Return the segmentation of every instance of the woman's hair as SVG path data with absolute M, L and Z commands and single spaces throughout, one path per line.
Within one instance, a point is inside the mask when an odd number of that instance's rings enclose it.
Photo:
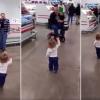
M 55 39 L 51 38 L 48 40 L 48 47 L 50 48 L 54 48 L 55 47 L 57 43 Z
M 96 34 L 96 40 L 100 40 L 100 34 Z
M 5 63 L 9 60 L 9 56 L 8 56 L 7 52 L 2 52 L 0 55 L 0 61 L 1 63 Z

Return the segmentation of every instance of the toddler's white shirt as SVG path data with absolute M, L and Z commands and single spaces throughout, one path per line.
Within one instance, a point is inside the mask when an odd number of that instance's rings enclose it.
M 60 40 L 58 40 L 58 43 L 55 48 L 48 48 L 47 51 L 46 56 L 51 57 L 57 57 L 58 55 L 58 50 L 57 50 L 60 45 Z
M 94 46 L 100 48 L 100 41 L 95 40 L 94 42 Z
M 0 73 L 5 74 L 7 73 L 8 64 L 9 66 L 12 62 L 12 58 L 11 58 L 5 63 L 0 63 Z

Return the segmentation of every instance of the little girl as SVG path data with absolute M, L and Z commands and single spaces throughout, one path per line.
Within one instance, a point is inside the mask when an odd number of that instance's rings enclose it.
M 57 73 L 59 65 L 58 64 L 58 48 L 60 45 L 60 41 L 58 37 L 55 41 L 55 37 L 53 36 L 49 39 L 48 46 L 48 47 L 46 55 L 47 56 L 49 57 L 49 71 L 54 71 L 52 72 Z
M 0 55 L 0 88 L 4 88 L 3 87 L 5 83 L 5 80 L 7 75 L 7 71 L 8 65 L 12 63 L 12 58 L 9 57 L 7 53 L 8 52 L 2 52 Z
M 100 59 L 100 34 L 96 34 L 96 40 L 94 41 L 94 45 L 96 49 L 97 58 Z

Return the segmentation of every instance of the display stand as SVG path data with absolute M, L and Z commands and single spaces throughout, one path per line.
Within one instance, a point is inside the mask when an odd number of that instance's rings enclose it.
M 33 37 L 36 37 L 35 28 L 35 17 L 32 16 L 28 11 L 24 4 L 22 4 L 22 21 L 21 25 L 22 23 L 21 27 L 22 25 L 21 30 L 21 42 L 23 42 Z M 33 33 L 34 30 L 34 35 Z M 23 12 L 24 12 L 24 13 L 23 14 Z
M 20 21 L 16 19 L 10 19 L 10 32 L 8 33 L 7 44 L 19 44 L 20 42 L 20 36 L 21 38 L 20 29 Z
M 21 42 L 23 42 L 28 39 L 34 37 L 36 37 L 35 30 L 34 29 L 36 28 L 33 26 L 33 23 L 29 23 L 31 24 L 28 24 L 22 27 L 22 32 L 21 30 L 22 35 L 21 38 Z M 33 33 L 32 31 L 34 30 L 34 34 Z
M 91 10 L 87 9 L 82 9 L 81 12 L 81 24 L 80 22 L 81 26 L 81 31 L 92 31 L 96 29 L 97 25 L 97 20 L 95 16 Z

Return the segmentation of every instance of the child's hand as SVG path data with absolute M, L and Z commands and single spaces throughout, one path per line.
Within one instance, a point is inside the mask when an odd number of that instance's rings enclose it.
M 59 40 L 59 37 L 57 37 L 57 40 Z
M 7 51 L 2 52 L 5 54 L 8 54 Z
M 51 36 L 51 39 L 54 39 L 54 36 Z

